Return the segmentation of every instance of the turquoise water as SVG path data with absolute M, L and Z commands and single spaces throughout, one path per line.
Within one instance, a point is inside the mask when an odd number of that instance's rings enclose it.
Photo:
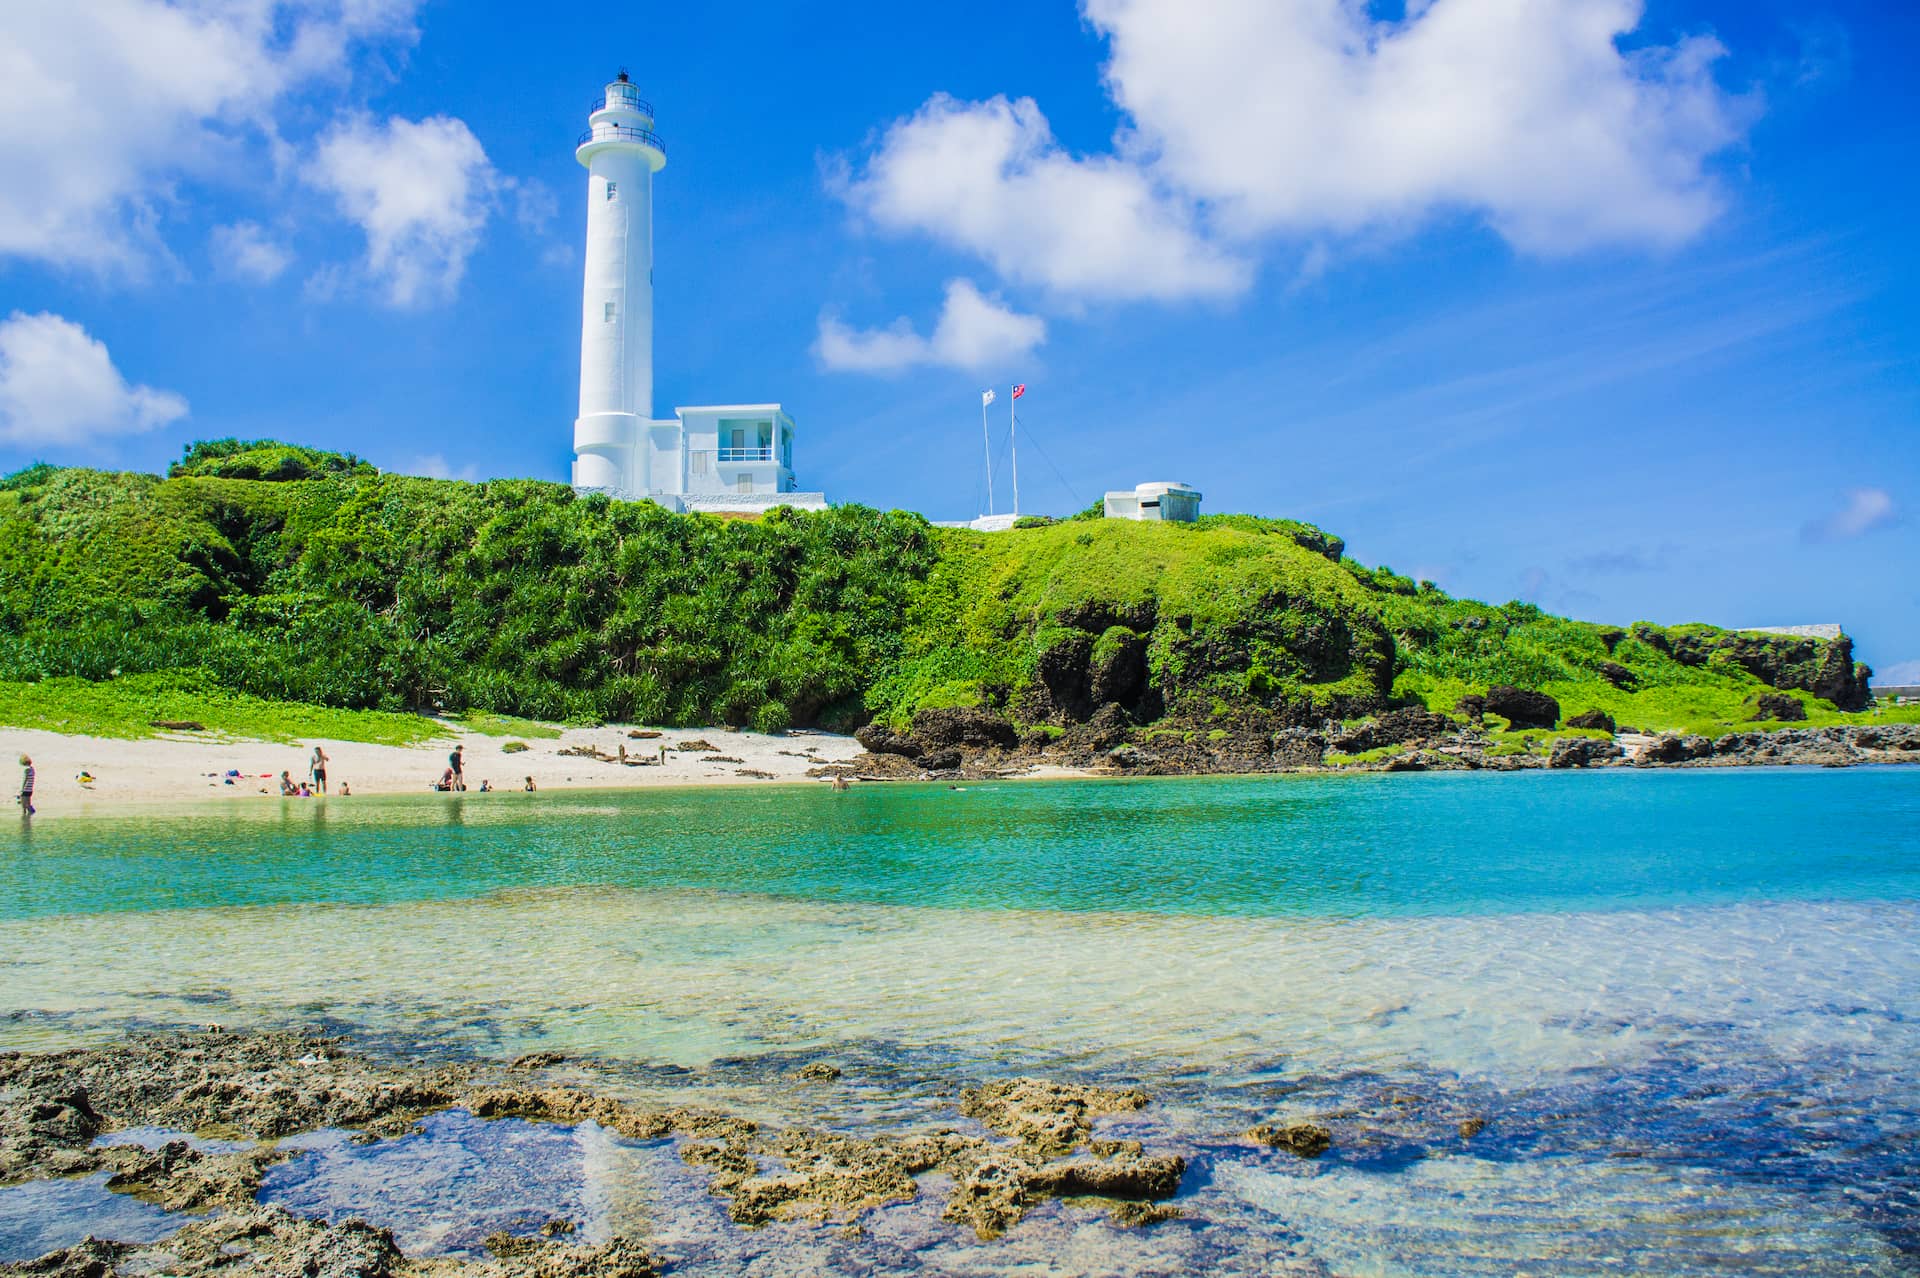
M 1763 899 L 1920 897 L 1920 783 L 1898 768 L 1844 771 L 1738 771 L 1462 774 L 858 788 L 840 795 L 819 786 L 604 794 L 503 794 L 238 804 L 122 820 L 44 822 L 26 834 L 0 833 L 0 917 L 303 902 L 381 903 L 475 895 L 504 889 L 589 884 L 763 893 L 809 900 L 921 906 L 1335 917 L 1640 907 Z
M 594 1061 L 608 1087 L 644 1101 L 718 1104 L 752 1116 L 860 1132 L 955 1124 L 958 1086 L 1018 1072 L 1139 1083 L 1158 1103 L 1115 1129 L 1189 1156 L 1181 1222 L 1128 1232 L 1073 1204 L 1046 1204 L 1004 1240 L 984 1245 L 938 1220 L 942 1187 L 870 1217 L 858 1239 L 799 1225 L 740 1231 L 667 1143 L 629 1144 L 592 1129 L 526 1129 L 448 1117 L 409 1137 L 365 1147 L 324 1135 L 269 1183 L 268 1195 L 306 1213 L 374 1218 L 424 1250 L 459 1250 L 518 1211 L 562 1211 L 583 1221 L 583 1238 L 637 1228 L 684 1273 L 1435 1274 L 1920 1273 L 1920 856 L 1920 768 L 1195 780 L 664 792 L 239 803 L 112 820 L 48 821 L 0 846 L 0 1049 L 107 1040 L 131 1025 L 323 1025 L 380 1048 L 496 1058 L 547 1049 Z M 0 1261 L 27 1251 L 5 1222 L 32 1219 L 36 1231 L 158 1228 L 85 1187 L 0 1191 Z M 1336 1131 L 1329 1155 L 1306 1163 L 1240 1139 L 1254 1121 L 1320 1117 Z M 796 1087 L 793 1066 L 826 1056 L 844 1068 L 841 1083 Z

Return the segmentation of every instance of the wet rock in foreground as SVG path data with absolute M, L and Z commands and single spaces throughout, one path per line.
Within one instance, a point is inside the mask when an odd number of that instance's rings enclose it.
M 954 1185 L 942 1218 L 972 1227 L 983 1240 L 1002 1234 L 1046 1198 L 1098 1198 L 1116 1207 L 1115 1219 L 1124 1224 L 1148 1224 L 1171 1217 L 1165 1212 L 1117 1211 L 1121 1203 L 1171 1198 L 1178 1190 L 1186 1162 L 1177 1155 L 1147 1154 L 1137 1142 L 1092 1140 L 1094 1119 L 1146 1106 L 1146 1093 L 1016 1078 L 964 1091 L 960 1110 L 1009 1142 L 948 1130 L 902 1137 L 863 1138 L 799 1129 L 763 1134 L 746 1125 L 714 1142 L 683 1146 L 684 1161 L 709 1172 L 712 1191 L 729 1199 L 729 1216 L 748 1227 L 778 1220 L 847 1222 L 864 1211 L 918 1196 L 917 1175 L 937 1171 L 951 1176 Z M 778 1163 L 778 1170 L 762 1170 L 765 1162 Z
M 1328 1128 L 1318 1123 L 1301 1121 L 1288 1123 L 1265 1123 L 1257 1125 L 1248 1132 L 1248 1137 L 1256 1142 L 1275 1148 L 1284 1149 L 1302 1158 L 1316 1158 L 1331 1148 L 1332 1135 Z
M 0 1266 L 0 1275 L 16 1278 L 105 1278 L 118 1273 L 161 1273 L 186 1278 L 217 1274 L 310 1278 L 654 1278 L 660 1271 L 657 1260 L 631 1240 L 618 1237 L 596 1247 L 569 1247 L 542 1239 L 513 1239 L 502 1243 L 492 1260 L 406 1257 L 388 1232 L 354 1219 L 336 1224 L 299 1218 L 277 1207 L 259 1207 L 191 1223 L 162 1241 L 148 1244 L 119 1244 L 92 1238 L 28 1262 Z
M 1118 1223 L 1143 1226 L 1179 1214 L 1150 1204 L 1175 1196 L 1187 1165 L 1179 1155 L 1147 1153 L 1138 1142 L 1094 1139 L 1094 1120 L 1147 1106 L 1145 1092 L 1020 1078 L 965 1090 L 958 1109 L 987 1128 L 988 1136 L 950 1130 L 869 1138 L 801 1128 L 772 1130 L 714 1109 L 640 1107 L 577 1085 L 536 1086 L 525 1075 L 547 1062 L 527 1059 L 491 1071 L 384 1063 L 348 1052 L 339 1040 L 299 1034 L 210 1032 L 143 1035 L 113 1047 L 34 1055 L 0 1052 L 0 1182 L 108 1171 L 107 1187 L 180 1212 L 216 1211 L 151 1245 L 86 1241 L 31 1261 L 0 1266 L 0 1275 L 102 1278 L 118 1273 L 255 1273 L 330 1278 L 455 1274 L 511 1278 L 650 1278 L 657 1262 L 633 1239 L 586 1247 L 554 1239 L 567 1231 L 554 1221 L 539 1239 L 491 1235 L 488 1260 L 407 1257 L 387 1232 L 355 1220 L 328 1225 L 257 1203 L 265 1171 L 285 1158 L 279 1138 L 325 1128 L 357 1130 L 369 1141 L 399 1135 L 428 1114 L 462 1108 L 477 1118 L 596 1125 L 633 1140 L 682 1139 L 684 1161 L 709 1173 L 710 1191 L 729 1200 L 729 1217 L 747 1226 L 782 1220 L 851 1223 L 863 1212 L 917 1197 L 919 1174 L 938 1171 L 954 1181 L 944 1217 L 995 1238 L 1046 1198 L 1090 1199 L 1111 1207 Z M 215 1152 L 178 1139 L 150 1149 L 136 1144 L 94 1145 L 102 1135 L 143 1126 L 259 1143 Z

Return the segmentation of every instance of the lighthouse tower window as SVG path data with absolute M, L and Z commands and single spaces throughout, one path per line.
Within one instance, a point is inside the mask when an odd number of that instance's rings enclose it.
M 606 186 L 606 193 L 605 198 L 610 201 L 615 199 L 617 191 L 617 182 L 609 181 Z
M 604 311 L 603 322 L 610 323 L 614 321 L 616 316 L 616 302 L 609 301 L 604 304 Z

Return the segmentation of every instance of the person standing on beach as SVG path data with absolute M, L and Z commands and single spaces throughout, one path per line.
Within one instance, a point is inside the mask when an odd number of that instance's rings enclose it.
M 32 802 L 36 775 L 34 766 L 30 757 L 23 754 L 18 758 L 23 770 L 21 788 L 18 800 L 23 812 L 23 817 L 29 817 L 36 812 Z
M 327 768 L 328 758 L 321 746 L 317 743 L 313 749 L 310 764 L 313 789 L 318 794 L 324 795 L 327 791 Z
M 463 746 L 457 744 L 449 756 L 449 764 L 452 775 L 452 789 L 458 791 L 465 791 L 467 787 L 464 782 L 463 767 Z

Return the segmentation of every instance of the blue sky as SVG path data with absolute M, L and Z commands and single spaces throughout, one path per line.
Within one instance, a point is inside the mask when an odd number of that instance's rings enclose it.
M 621 66 L 656 104 L 670 162 L 656 183 L 656 406 L 780 399 L 797 418 L 800 481 L 832 497 L 962 519 L 982 508 L 978 389 L 1023 381 L 1022 508 L 1066 514 L 1108 488 L 1173 477 L 1203 488 L 1208 508 L 1307 518 L 1347 537 L 1353 554 L 1485 599 L 1527 598 L 1583 618 L 1760 624 L 1842 620 L 1881 672 L 1920 683 L 1920 292 L 1913 66 L 1920 11 L 1908 4 L 1631 0 L 1087 0 L 1083 7 L 1006 4 L 588 8 L 383 0 L 14 0 L 0 19 L 0 467 L 47 461 L 160 469 L 194 437 L 271 436 L 356 451 L 389 469 L 472 477 L 566 477 L 576 393 L 584 174 L 570 153 L 592 95 Z

